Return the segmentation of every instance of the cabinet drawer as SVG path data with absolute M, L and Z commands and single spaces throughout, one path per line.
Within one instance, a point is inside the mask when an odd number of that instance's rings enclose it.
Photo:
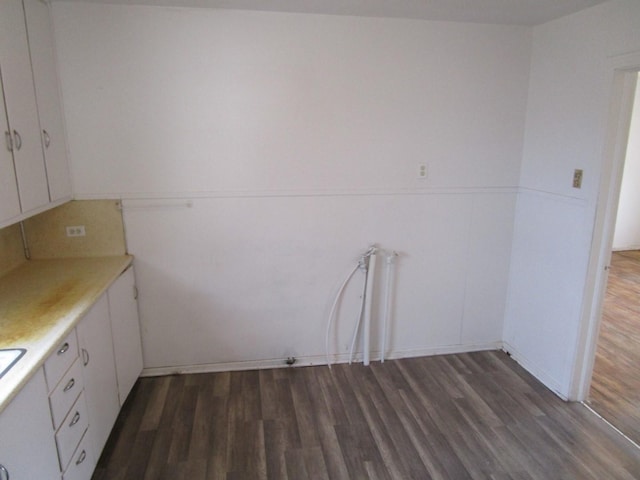
M 56 434 L 56 441 L 61 468 L 61 470 L 65 471 L 88 426 L 88 417 L 84 394 L 81 394 L 62 423 L 61 427 Z
M 89 444 L 89 436 L 87 431 L 73 455 L 71 461 L 68 466 L 66 471 L 63 476 L 63 480 L 90 480 L 96 464 L 92 451 Z
M 82 363 L 78 357 L 72 366 L 62 378 L 55 389 L 50 395 L 49 399 L 54 427 L 56 431 L 83 389 Z
M 46 361 L 44 365 L 45 375 L 49 392 L 53 391 L 59 382 L 61 378 L 78 356 L 78 349 L 75 328 L 58 346 Z

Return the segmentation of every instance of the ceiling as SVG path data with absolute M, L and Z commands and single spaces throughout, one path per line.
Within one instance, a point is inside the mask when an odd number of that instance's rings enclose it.
M 608 0 L 82 0 L 93 2 L 105 3 L 222 8 L 232 9 L 346 15 L 377 17 L 406 18 L 463 22 L 521 25 L 537 25 L 606 1 Z

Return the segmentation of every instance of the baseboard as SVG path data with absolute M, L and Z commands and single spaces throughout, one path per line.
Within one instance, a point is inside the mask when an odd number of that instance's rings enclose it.
M 640 250 L 640 245 L 630 245 L 632 246 L 617 247 L 613 247 L 612 250 L 614 252 L 618 252 L 633 251 Z
M 140 376 L 148 377 L 181 374 L 202 373 L 247 370 L 253 370 L 275 368 L 288 368 L 285 358 L 277 358 L 273 359 L 266 359 L 191 365 L 170 366 L 145 368 Z M 390 352 L 384 356 L 386 360 L 427 356 L 504 349 L 501 341 L 487 343 L 431 347 L 420 349 L 414 349 Z M 318 365 L 327 365 L 326 356 L 322 355 L 311 356 L 297 357 L 294 366 L 298 367 Z M 346 363 L 350 360 L 348 354 L 330 355 L 331 363 Z M 380 361 L 381 357 L 380 352 L 372 352 L 370 356 L 371 361 Z M 356 363 L 362 363 L 362 354 L 358 353 L 352 360 Z
M 539 367 L 536 363 L 531 361 L 523 355 L 515 348 L 507 342 L 504 342 L 502 349 L 511 356 L 512 359 L 514 360 L 555 394 L 563 400 L 568 402 L 568 396 L 564 391 L 564 389 L 560 383 L 556 379 L 552 377 L 543 369 Z

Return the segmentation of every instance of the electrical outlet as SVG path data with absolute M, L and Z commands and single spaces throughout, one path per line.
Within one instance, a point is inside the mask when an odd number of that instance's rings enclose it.
M 572 187 L 575 188 L 580 189 L 582 184 L 583 174 L 583 170 L 581 169 L 575 169 L 574 171 Z
M 417 175 L 419 179 L 426 179 L 428 176 L 428 172 L 427 165 L 423 163 L 419 164 L 418 165 L 418 170 Z
M 80 225 L 78 226 L 67 226 L 66 229 L 66 233 L 67 237 L 82 237 L 86 235 L 85 229 L 85 225 Z

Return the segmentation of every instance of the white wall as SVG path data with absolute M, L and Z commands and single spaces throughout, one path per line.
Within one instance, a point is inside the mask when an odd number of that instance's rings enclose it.
M 610 2 L 535 28 L 533 34 L 533 49 L 520 191 L 516 210 L 512 258 L 504 336 L 507 347 L 526 367 L 562 396 L 568 396 L 572 371 L 576 356 L 584 289 L 594 222 L 603 148 L 613 75 L 609 58 L 640 49 L 640 2 L 629 0 Z M 571 187 L 574 168 L 584 169 L 583 187 L 579 191 Z
M 394 318 L 390 342 L 392 356 L 499 347 L 502 334 L 517 183 L 520 173 L 531 42 L 530 28 L 347 17 L 125 6 L 56 2 L 53 6 L 76 196 L 83 198 L 124 197 L 128 248 L 136 257 L 146 367 L 154 368 L 210 364 L 228 366 L 240 361 L 258 365 L 293 354 L 308 362 L 323 361 L 325 316 L 338 283 L 371 242 L 403 253 L 398 261 Z M 359 293 L 355 283 L 347 293 L 333 347 L 340 354 L 346 353 Z M 429 179 L 417 179 L 418 163 L 428 163 Z
M 640 80 L 637 84 L 625 161 L 613 242 L 613 250 L 631 250 L 640 249 Z

